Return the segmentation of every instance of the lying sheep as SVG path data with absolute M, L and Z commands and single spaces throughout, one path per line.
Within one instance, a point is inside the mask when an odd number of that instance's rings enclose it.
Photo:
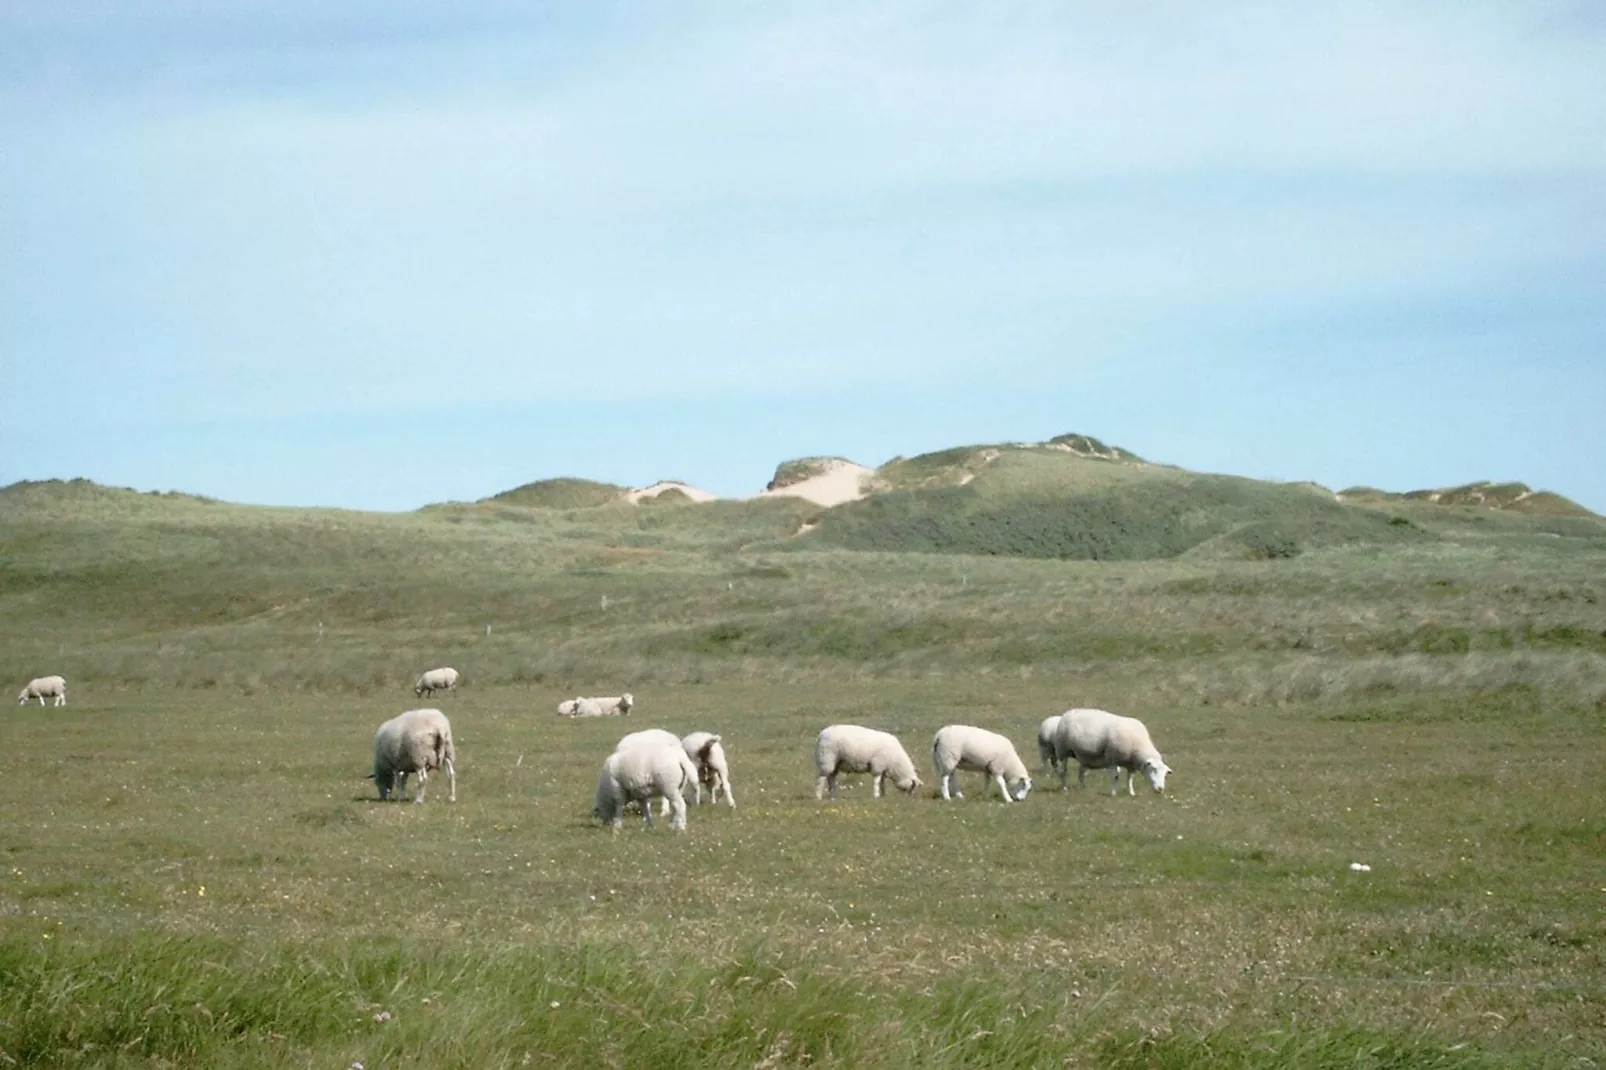
M 52 706 L 64 706 L 66 702 L 66 681 L 60 674 L 32 679 L 19 694 L 19 705 L 25 705 L 31 698 L 38 698 L 42 707 L 46 705 L 45 699 L 49 697 L 53 698 Z
M 964 798 L 957 788 L 955 778 L 959 770 L 979 771 L 984 774 L 984 797 L 989 778 L 995 781 L 1005 802 L 1024 801 L 1031 787 L 1030 777 L 1010 740 L 1000 734 L 969 725 L 948 725 L 937 731 L 933 741 L 933 763 L 938 776 L 942 799 Z
M 580 697 L 560 702 L 557 707 L 558 714 L 562 716 L 575 717 L 590 717 L 628 715 L 634 704 L 633 696 L 627 692 L 620 696 L 592 698 Z
M 595 697 L 588 700 L 598 707 L 602 716 L 610 716 L 629 715 L 634 704 L 633 696 L 627 692 L 619 696 Z
M 842 772 L 868 772 L 872 774 L 872 796 L 882 796 L 883 783 L 889 776 L 897 789 L 911 795 L 922 783 L 909 756 L 896 737 L 889 733 L 853 725 L 838 724 L 827 727 L 820 732 L 815 745 L 815 757 L 818 774 L 815 798 L 822 799 L 828 787 L 831 800 L 837 799 L 836 777 Z
M 455 668 L 443 667 L 427 671 L 420 676 L 415 684 L 415 695 L 422 697 L 427 693 L 431 695 L 438 690 L 455 693 L 459 679 L 459 673 Z
M 416 709 L 401 714 L 383 723 L 375 735 L 373 772 L 369 777 L 376 781 L 381 801 L 388 799 L 393 788 L 398 799 L 405 801 L 407 775 L 417 773 L 418 787 L 414 802 L 424 802 L 428 770 L 444 769 L 448 778 L 449 801 L 455 802 L 455 754 L 449 720 L 439 709 Z
M 672 733 L 663 733 L 669 740 L 656 737 L 657 729 L 651 733 L 632 734 L 643 738 L 621 740 L 621 746 L 605 760 L 596 790 L 594 811 L 605 824 L 614 828 L 622 827 L 624 807 L 631 802 L 638 802 L 643 808 L 647 827 L 653 827 L 652 798 L 662 798 L 668 808 L 670 830 L 684 831 L 686 824 L 686 802 L 683 792 L 696 784 L 697 770 Z
M 1060 773 L 1060 764 L 1056 755 L 1054 739 L 1059 721 L 1062 715 L 1057 714 L 1044 719 L 1040 724 L 1037 734 L 1037 743 L 1040 760 L 1044 772 Z
M 1117 793 L 1122 769 L 1126 770 L 1129 795 L 1135 795 L 1134 774 L 1141 771 L 1155 792 L 1163 793 L 1169 769 L 1152 743 L 1146 726 L 1139 720 L 1094 709 L 1071 709 L 1061 716 L 1055 735 L 1056 761 L 1060 763 L 1061 789 L 1065 790 L 1070 759 L 1078 764 L 1078 786 L 1085 786 L 1085 770 L 1110 768 L 1112 776 L 1112 795 Z
M 731 789 L 728 765 L 719 735 L 699 731 L 689 734 L 681 740 L 681 746 L 697 767 L 699 786 L 696 803 L 700 805 L 701 785 L 709 786 L 711 803 L 717 804 L 722 791 L 730 808 L 736 807 Z

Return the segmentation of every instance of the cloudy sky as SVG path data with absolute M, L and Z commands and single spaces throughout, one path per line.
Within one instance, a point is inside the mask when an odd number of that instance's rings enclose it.
M 946 446 L 1083 432 L 1190 469 L 1395 489 L 1517 478 L 1606 511 L 1606 12 L 1597 2 L 1269 3 L 989 2 L 641 3 L 412 0 L 0 0 L 0 481 L 73 476 L 250 502 L 405 509 L 565 474 L 634 485 L 678 477 L 730 497 L 759 491 L 780 459 L 828 452 L 869 464 Z

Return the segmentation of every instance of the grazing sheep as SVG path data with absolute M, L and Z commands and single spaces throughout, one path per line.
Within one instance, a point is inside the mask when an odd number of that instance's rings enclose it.
M 696 803 L 700 805 L 701 785 L 709 786 L 711 803 L 717 804 L 722 791 L 730 808 L 736 807 L 731 789 L 728 765 L 720 736 L 704 732 L 693 732 L 682 739 L 681 744 L 685 752 L 697 766 L 699 786 Z
M 696 782 L 696 768 L 671 733 L 669 741 L 642 733 L 638 739 L 621 741 L 622 746 L 605 760 L 596 790 L 594 811 L 604 824 L 616 828 L 622 827 L 624 809 L 627 803 L 639 802 L 643 809 L 647 827 L 653 827 L 651 802 L 654 797 L 662 798 L 668 809 L 670 830 L 684 831 L 686 824 L 686 803 L 684 792 Z
M 1146 726 L 1140 720 L 1093 709 L 1072 709 L 1062 715 L 1055 736 L 1056 761 L 1060 763 L 1061 788 L 1065 789 L 1070 759 L 1077 761 L 1079 786 L 1085 786 L 1085 770 L 1109 768 L 1112 774 L 1112 795 L 1117 793 L 1122 769 L 1126 769 L 1129 796 L 1135 794 L 1134 775 L 1139 771 L 1145 776 L 1155 792 L 1163 794 L 1169 769 L 1152 742 Z
M 449 721 L 438 709 L 418 709 L 405 712 L 383 723 L 376 733 L 374 747 L 374 768 L 370 778 L 375 780 L 381 801 L 388 799 L 393 789 L 398 799 L 405 801 L 407 775 L 416 773 L 419 781 L 414 803 L 424 802 L 428 770 L 444 769 L 448 778 L 449 801 L 455 802 L 455 754 Z
M 1052 772 L 1057 774 L 1060 770 L 1060 764 L 1056 755 L 1054 740 L 1059 720 L 1062 715 L 1056 715 L 1043 719 L 1037 733 L 1038 752 L 1044 773 Z
M 424 672 L 415 683 L 415 695 L 422 697 L 427 693 L 431 695 L 439 689 L 455 694 L 459 679 L 459 673 L 455 668 L 443 667 Z
M 666 729 L 646 729 L 626 734 L 618 742 L 615 748 L 616 752 L 644 744 L 661 745 L 672 745 L 677 748 L 682 748 L 681 740 Z M 695 774 L 695 764 L 692 786 L 695 795 L 695 804 L 700 806 L 701 787 Z M 667 814 L 671 808 L 666 798 L 662 806 L 662 813 Z M 695 761 L 689 757 L 688 761 Z
M 984 774 L 984 797 L 989 778 L 995 781 L 1005 802 L 1024 801 L 1031 788 L 1030 778 L 1012 743 L 1004 736 L 978 727 L 963 725 L 948 725 L 937 731 L 933 741 L 933 763 L 938 776 L 942 799 L 963 798 L 962 793 L 957 790 L 955 778 L 959 770 L 979 771 Z
M 46 705 L 45 699 L 49 697 L 53 698 L 52 706 L 64 706 L 66 702 L 66 681 L 60 674 L 31 679 L 19 695 L 19 705 L 25 705 L 31 698 L 38 698 L 42 707 Z
M 882 796 L 884 782 L 889 776 L 897 789 L 911 795 L 922 783 L 909 756 L 897 738 L 889 733 L 853 725 L 831 725 L 821 731 L 815 744 L 815 757 L 818 774 L 815 798 L 822 799 L 828 787 L 831 800 L 837 799 L 836 777 L 842 772 L 868 772 L 872 774 L 872 796 Z
M 578 697 L 560 702 L 557 707 L 557 713 L 562 716 L 575 717 L 588 717 L 628 715 L 634 704 L 633 697 L 629 692 L 619 696 L 594 698 Z
M 678 747 L 681 739 L 668 730 L 654 728 L 629 733 L 619 739 L 615 749 L 617 751 L 648 743 L 672 743 Z

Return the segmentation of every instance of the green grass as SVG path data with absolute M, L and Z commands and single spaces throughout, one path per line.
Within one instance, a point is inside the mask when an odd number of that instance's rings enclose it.
M 68 708 L 13 707 L 0 837 L 0 1065 L 117 1066 L 1010 1066 L 1565 1067 L 1606 1060 L 1606 809 L 1606 541 L 1598 523 L 1399 504 L 1413 531 L 1303 544 L 1298 556 L 1252 559 L 1205 548 L 1165 560 L 1102 561 L 850 550 L 794 533 L 821 511 L 796 500 L 550 509 L 491 502 L 397 515 L 253 508 L 71 484 L 0 491 L 0 649 L 11 680 L 60 671 L 70 679 Z M 823 724 L 854 720 L 898 732 L 923 770 L 936 727 L 966 721 L 1006 732 L 1034 767 L 1036 722 L 1074 703 L 1143 716 L 1174 771 L 1167 798 L 1054 791 L 1045 779 L 1020 807 L 970 799 L 870 798 L 861 777 L 831 806 L 812 799 L 811 739 Z M 597 770 L 619 733 L 648 726 L 723 733 L 741 808 L 692 810 L 688 833 L 600 830 L 588 815 Z M 375 726 L 410 705 L 416 673 L 440 663 L 463 670 L 463 691 L 436 701 L 453 718 L 460 758 L 458 804 L 380 805 L 363 779 Z M 966 488 L 997 504 L 1051 479 L 1053 458 L 979 476 Z M 552 711 L 562 697 L 634 692 L 631 719 L 572 723 Z M 1076 459 L 1099 494 L 1169 482 L 1165 470 Z
M 66 710 L 17 710 L 7 731 L 16 756 L 0 815 L 9 835 L 0 863 L 0 1051 L 28 1065 L 302 1065 L 311 1058 L 383 1065 L 404 1054 L 427 1065 L 518 1065 L 525 1052 L 625 1064 L 796 1065 L 1137 1065 L 1162 1053 L 1182 1066 L 1204 1051 L 1284 1053 L 1245 1065 L 1567 1065 L 1562 1056 L 1602 1055 L 1598 1015 L 1606 942 L 1599 864 L 1606 837 L 1596 792 L 1556 790 L 1606 775 L 1598 713 L 1497 699 L 1462 716 L 1345 721 L 1323 706 L 1144 711 L 1176 772 L 1169 798 L 1054 791 L 1046 780 L 1024 805 L 870 798 L 861 777 L 835 806 L 812 799 L 811 736 L 825 722 L 866 719 L 900 733 L 922 764 L 935 726 L 964 719 L 1005 730 L 1028 752 L 1035 719 L 1066 701 L 1052 682 L 878 682 L 793 688 L 738 684 L 654 688 L 629 721 L 569 722 L 550 712 L 558 691 L 472 688 L 444 701 L 458 734 L 460 802 L 384 806 L 361 779 L 373 725 L 412 698 L 81 690 Z M 620 731 L 650 725 L 720 730 L 728 742 L 740 808 L 694 808 L 688 833 L 600 830 L 587 815 L 596 768 Z

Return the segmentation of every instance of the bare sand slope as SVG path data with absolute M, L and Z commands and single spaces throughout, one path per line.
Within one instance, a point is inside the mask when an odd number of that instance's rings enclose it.
M 758 497 L 789 496 L 800 497 L 819 505 L 829 507 L 860 499 L 865 496 L 865 483 L 874 470 L 848 461 L 832 459 L 821 463 L 821 470 L 805 479 L 762 492 Z
M 674 491 L 682 494 L 693 502 L 699 503 L 717 500 L 717 496 L 688 484 L 676 481 L 660 481 L 649 486 L 628 491 L 624 496 L 624 500 L 632 504 L 638 504 L 644 500 L 655 498 L 665 493 Z

